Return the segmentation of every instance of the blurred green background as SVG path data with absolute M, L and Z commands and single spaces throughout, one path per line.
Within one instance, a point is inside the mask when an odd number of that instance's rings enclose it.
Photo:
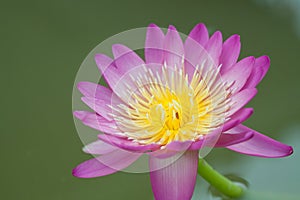
M 128 174 L 122 172 L 105 177 L 93 179 L 78 179 L 71 176 L 71 169 L 90 156 L 81 152 L 82 144 L 75 130 L 72 114 L 72 90 L 77 70 L 85 57 L 96 45 L 110 36 L 131 28 L 144 27 L 153 22 L 164 28 L 173 23 L 179 31 L 187 34 L 196 23 L 203 22 L 213 30 L 218 29 L 222 31 L 224 38 L 236 33 L 241 34 L 242 48 L 242 57 L 250 55 L 258 56 L 264 54 L 271 56 L 271 67 L 265 79 L 259 87 L 259 93 L 251 103 L 256 112 L 246 124 L 282 141 L 298 146 L 300 123 L 299 56 L 300 50 L 299 17 L 299 0 L 281 2 L 277 1 L 202 0 L 184 1 L 100 1 L 60 0 L 44 1 L 40 0 L 16 1 L 2 1 L 0 6 L 1 70 L 1 103 L 0 132 L 1 136 L 0 151 L 1 155 L 0 174 L 0 199 L 24 200 L 97 199 L 109 200 L 130 199 L 153 199 L 148 174 Z M 216 150 L 207 157 L 217 169 L 225 173 L 238 173 L 255 186 L 263 190 L 294 194 L 299 186 L 299 179 L 297 150 L 290 158 L 274 160 L 258 159 L 232 153 L 226 150 Z M 197 191 L 204 190 L 205 183 L 200 179 Z M 263 182 L 263 186 L 258 185 Z

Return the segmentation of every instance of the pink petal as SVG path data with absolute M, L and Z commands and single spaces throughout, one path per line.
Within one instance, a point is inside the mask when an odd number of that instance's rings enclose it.
M 232 119 L 230 120 L 225 123 L 224 124 L 222 128 L 222 132 L 224 132 L 240 124 L 239 119 Z
M 92 109 L 100 115 L 104 117 L 109 120 L 112 120 L 112 117 L 107 114 L 112 113 L 112 109 L 109 107 L 113 104 L 119 104 L 122 102 L 117 96 L 113 94 L 112 90 L 108 88 L 101 85 L 89 82 L 79 82 L 77 86 L 80 91 L 84 96 L 83 98 L 82 96 L 82 101 L 86 104 Z
M 88 160 L 82 163 L 75 168 L 72 173 L 74 176 L 82 178 L 90 178 L 108 175 L 114 173 L 123 169 L 129 166 L 141 156 L 141 154 L 136 154 L 128 152 L 121 150 L 117 150 L 112 152 L 98 157 L 93 159 Z
M 219 139 L 222 134 L 222 127 L 220 127 L 210 133 L 206 135 L 202 138 L 199 139 L 199 140 L 192 143 L 189 149 L 192 150 L 198 150 L 204 147 L 206 147 L 213 148 Z
M 219 58 L 221 54 L 222 50 L 222 35 L 220 31 L 216 31 L 211 37 L 207 43 L 206 42 L 205 48 L 207 51 L 207 52 L 214 63 L 216 67 L 217 66 L 219 65 Z
M 206 28 L 204 24 L 198 24 L 198 25 L 194 27 L 194 28 L 186 39 L 184 44 L 185 58 L 185 70 L 188 75 L 189 79 L 191 79 L 192 78 L 197 65 L 201 65 L 201 64 L 208 56 L 206 51 L 204 47 L 208 40 L 208 33 Z
M 242 125 L 238 126 L 232 130 L 236 132 L 248 131 L 252 131 L 255 135 L 250 139 L 248 140 L 235 145 L 227 146 L 228 149 L 244 154 L 253 156 L 264 157 L 272 158 L 283 157 L 290 155 L 294 152 L 293 151 L 292 147 L 285 144 L 279 142 L 247 127 Z
M 111 100 L 112 90 L 106 87 L 95 83 L 89 82 L 79 82 L 77 85 L 78 90 L 85 96 L 88 97 L 90 97 L 98 99 L 102 99 L 106 101 L 107 99 L 109 102 L 110 98 Z
M 109 57 L 103 54 L 96 54 L 95 56 L 95 60 L 97 65 L 99 69 L 103 75 L 108 85 L 113 89 L 115 86 L 119 81 L 123 75 L 117 69 L 115 65 L 113 60 Z
M 258 83 L 259 83 L 261 79 L 260 77 L 261 77 L 263 72 L 262 69 L 258 68 L 259 67 L 254 67 L 247 81 L 243 87 L 243 89 L 250 88 L 255 88 Z
M 228 112 L 228 116 L 230 116 L 237 112 L 239 110 L 243 107 L 257 94 L 257 90 L 254 88 L 250 88 L 252 89 L 245 89 L 235 94 L 231 97 L 230 96 L 232 105 L 229 111 Z
M 103 100 L 96 99 L 88 97 L 81 97 L 82 101 L 97 113 L 105 118 L 110 121 L 113 120 L 113 117 L 108 114 L 112 113 L 112 109 L 109 107 L 111 104 L 111 100 L 107 102 Z
M 109 121 L 103 117 L 95 113 L 90 112 L 86 111 L 76 111 L 72 114 L 74 114 L 74 116 L 83 122 L 83 124 L 92 128 L 100 131 L 106 133 L 114 135 L 121 136 L 122 138 L 123 134 L 118 130 L 117 124 L 113 121 Z
M 228 82 L 229 83 L 234 82 L 231 88 L 232 88 L 234 93 L 235 93 L 241 90 L 247 81 L 247 80 L 251 73 L 255 62 L 255 58 L 251 56 L 252 57 L 249 57 L 245 58 L 237 63 L 233 66 L 224 74 L 221 77 L 224 82 Z
M 135 153 L 123 150 L 122 149 L 118 149 L 118 150 L 111 152 L 111 153 L 100 156 L 97 158 L 100 162 L 107 166 L 111 168 L 119 171 L 127 167 L 137 160 L 142 154 L 143 153 Z
M 224 42 L 221 55 L 220 58 L 220 63 L 222 64 L 221 73 L 226 73 L 229 69 L 232 66 L 237 62 L 240 52 L 241 45 L 240 40 L 240 36 L 238 35 L 233 35 L 230 37 Z
M 136 87 L 129 75 L 126 76 L 124 71 L 117 69 L 113 60 L 107 56 L 103 54 L 96 54 L 95 59 L 96 63 L 99 69 L 102 73 L 106 81 L 110 87 L 116 95 L 112 97 L 117 99 L 116 94 L 119 98 L 124 98 L 126 102 L 127 95 L 129 95 L 128 88 L 128 87 L 133 89 L 137 88 Z M 141 69 L 143 68 L 139 67 L 139 71 L 143 70 Z
M 127 47 L 121 44 L 116 44 L 112 46 L 112 49 L 115 60 L 115 63 L 119 71 L 120 71 L 123 73 L 125 73 L 137 67 L 141 66 L 145 64 L 143 60 L 133 51 Z
M 106 154 L 116 150 L 119 149 L 115 147 L 100 140 L 98 140 L 86 145 L 83 149 L 83 150 L 85 153 L 98 155 L 102 154 Z
M 189 149 L 192 150 L 198 150 L 205 147 L 211 148 L 218 147 L 223 147 L 238 143 L 243 142 L 250 139 L 253 135 L 254 134 L 250 131 L 243 131 L 245 132 L 236 133 L 234 134 L 230 132 L 220 134 L 216 132 L 217 134 L 212 133 L 208 135 L 207 135 L 202 139 L 193 143 L 192 144 Z
M 188 38 L 192 39 L 197 42 L 202 46 L 204 46 L 207 42 L 209 38 L 208 30 L 207 30 L 206 26 L 202 23 L 198 24 L 192 29 L 192 30 L 189 34 Z M 185 44 L 187 46 L 188 48 L 188 44 Z M 187 43 L 187 41 L 185 42 Z
M 226 122 L 223 127 L 223 132 L 224 132 L 243 122 L 249 118 L 253 113 L 253 108 L 241 108 L 241 109 L 231 116 L 229 121 Z
M 163 52 L 164 36 L 165 38 L 164 34 L 160 28 L 154 24 L 150 24 L 147 29 L 147 32 L 145 44 L 145 57 L 146 63 L 157 63 L 162 64 L 163 62 Z
M 166 144 L 166 149 L 179 152 L 180 151 L 184 151 L 188 149 L 189 149 L 189 148 L 193 142 L 194 141 L 186 141 L 182 142 L 178 141 L 174 141 L 172 142 L 167 145 Z
M 256 66 L 261 68 L 263 72 L 261 77 L 261 81 L 263 79 L 269 69 L 270 65 L 270 58 L 267 56 L 262 56 L 258 58 L 257 57 L 255 65 L 258 65 Z
M 263 78 L 267 72 L 270 66 L 270 58 L 267 56 L 261 56 L 255 60 L 255 64 L 254 65 L 253 70 L 244 87 L 245 88 L 252 88 L 257 86 L 257 85 Z
M 171 143 L 166 146 L 166 149 L 169 150 L 169 155 L 173 155 L 171 153 L 173 150 L 173 153 L 176 152 L 184 151 L 188 149 L 191 150 L 197 150 L 202 148 L 205 147 L 203 146 L 212 148 L 215 147 L 222 147 L 230 145 L 239 143 L 245 141 L 249 139 L 254 135 L 251 131 L 246 131 L 236 134 L 232 134 L 229 132 L 219 134 L 215 134 L 213 133 L 208 135 L 203 139 L 200 140 L 196 142 L 191 141 L 187 141 L 183 142 L 175 141 Z M 160 156 L 159 154 L 155 154 L 155 156 Z M 214 140 L 213 137 L 217 137 Z
M 196 181 L 198 164 L 198 151 L 186 151 L 178 160 L 176 156 L 166 159 L 162 159 L 150 156 L 149 164 L 150 166 L 150 176 L 153 193 L 156 200 L 190 200 L 193 194 Z M 159 169 L 154 172 L 152 169 Z M 171 161 L 171 164 L 167 165 L 166 164 Z M 173 158 L 173 162 L 170 160 Z M 161 166 L 167 166 L 162 168 Z
M 111 135 L 103 134 L 99 134 L 98 137 L 101 140 L 109 144 L 113 145 L 122 149 L 135 152 L 139 152 L 154 151 L 160 148 L 160 145 L 155 144 L 143 145 L 140 144 L 136 142 L 134 142 L 125 138 L 116 137 Z
M 165 38 L 164 47 L 164 58 L 168 66 L 174 68 L 176 64 L 177 68 L 179 67 L 182 67 L 182 59 L 184 55 L 184 49 L 182 40 L 179 34 L 174 26 L 169 26 L 169 28 Z
M 254 134 L 250 131 L 246 132 L 242 132 L 234 134 L 226 133 L 222 133 L 218 141 L 215 145 L 215 147 L 225 147 L 231 145 L 240 143 L 248 140 L 252 138 Z
M 72 172 L 73 176 L 81 178 L 91 178 L 103 176 L 115 173 L 117 170 L 110 168 L 105 165 L 101 163 L 95 158 L 86 161 L 82 163 L 75 168 L 74 168 Z

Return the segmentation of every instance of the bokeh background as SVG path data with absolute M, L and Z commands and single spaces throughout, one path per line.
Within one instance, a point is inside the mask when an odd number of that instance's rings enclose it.
M 175 25 L 179 31 L 187 34 L 196 23 L 203 22 L 212 30 L 221 30 L 225 38 L 236 33 L 241 34 L 242 48 L 241 57 L 252 55 L 257 56 L 268 54 L 271 58 L 271 67 L 266 77 L 258 87 L 259 93 L 249 106 L 255 107 L 255 113 L 245 124 L 289 144 L 294 145 L 295 153 L 291 157 L 273 160 L 254 158 L 236 154 L 224 149 L 214 150 L 207 158 L 215 168 L 224 173 L 233 173 L 246 179 L 250 184 L 250 189 L 266 196 L 258 199 L 274 199 L 280 196 L 284 199 L 288 196 L 296 199 L 299 194 L 299 155 L 300 105 L 299 75 L 300 71 L 299 59 L 300 47 L 300 0 L 256 0 L 242 1 L 236 0 L 224 1 L 220 0 L 162 1 L 149 1 L 61 0 L 43 1 L 45 0 L 9 1 L 1 0 L 0 13 L 1 98 L 0 133 L 0 199 L 25 200 L 82 200 L 99 199 L 108 200 L 131 199 L 153 199 L 148 174 L 128 174 L 122 172 L 105 177 L 93 179 L 78 179 L 71 176 L 71 169 L 90 156 L 81 152 L 82 144 L 75 129 L 72 114 L 72 90 L 77 70 L 85 57 L 96 45 L 110 36 L 131 28 L 144 27 L 153 22 L 164 28 L 171 24 Z M 207 185 L 200 177 L 193 199 L 207 199 Z

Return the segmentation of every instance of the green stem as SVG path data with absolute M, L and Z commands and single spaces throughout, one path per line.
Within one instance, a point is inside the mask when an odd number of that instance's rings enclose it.
M 244 192 L 244 189 L 240 186 L 236 184 L 212 168 L 204 159 L 200 158 L 199 159 L 198 170 L 198 174 L 201 176 L 214 187 L 220 192 L 225 195 L 232 198 L 237 198 L 242 196 Z

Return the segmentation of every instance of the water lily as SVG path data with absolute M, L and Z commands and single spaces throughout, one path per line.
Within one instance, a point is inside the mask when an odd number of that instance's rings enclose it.
M 253 114 L 253 108 L 243 108 L 257 93 L 256 85 L 263 79 L 271 63 L 268 56 L 255 57 L 251 56 L 238 61 L 241 46 L 239 35 L 233 35 L 223 42 L 221 31 L 217 31 L 210 37 L 204 24 L 199 24 L 195 26 L 183 42 L 175 27 L 170 26 L 166 34 L 157 25 L 151 24 L 147 30 L 145 45 L 144 60 L 132 50 L 121 44 L 112 45 L 113 59 L 103 54 L 95 54 L 95 60 L 98 67 L 109 87 L 104 86 L 89 82 L 78 82 L 78 88 L 83 95 L 82 100 L 94 111 L 75 111 L 74 115 L 86 125 L 102 132 L 98 140 L 84 147 L 85 152 L 98 156 L 82 163 L 73 170 L 73 175 L 77 177 L 88 178 L 103 176 L 117 172 L 129 166 L 143 154 L 149 155 L 150 178 L 155 199 L 160 200 L 182 200 L 191 199 L 194 189 L 198 167 L 199 149 L 206 147 L 223 147 L 243 154 L 262 157 L 283 157 L 292 154 L 292 147 L 274 140 L 241 124 Z

